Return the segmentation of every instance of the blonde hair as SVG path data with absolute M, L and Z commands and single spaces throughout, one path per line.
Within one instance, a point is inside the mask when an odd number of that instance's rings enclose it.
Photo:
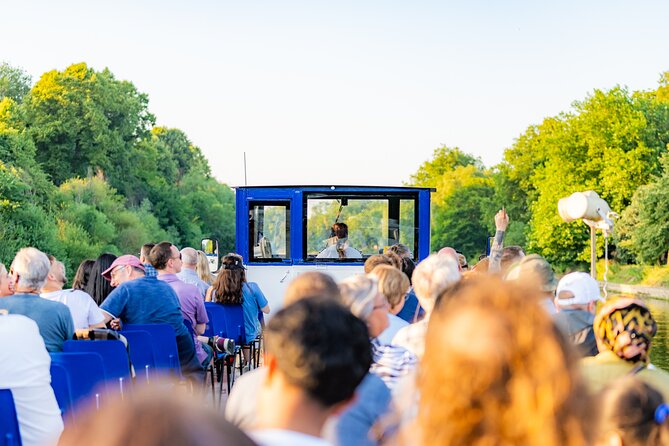
M 417 381 L 421 397 L 417 421 L 422 438 L 422 445 L 503 445 L 582 446 L 589 439 L 581 423 L 586 409 L 583 385 L 578 374 L 576 358 L 567 342 L 560 334 L 543 308 L 528 303 L 539 298 L 537 293 L 494 277 L 474 276 L 441 295 L 429 323 L 424 354 Z
M 211 272 L 209 268 L 209 263 L 206 255 L 203 251 L 197 250 L 197 257 L 196 272 L 199 278 L 205 282 L 211 285 L 215 278 Z
M 378 287 L 380 292 L 385 296 L 392 309 L 399 305 L 408 291 L 410 286 L 408 277 L 402 272 L 392 266 L 386 265 L 379 265 L 374 268 L 370 274 L 378 279 Z

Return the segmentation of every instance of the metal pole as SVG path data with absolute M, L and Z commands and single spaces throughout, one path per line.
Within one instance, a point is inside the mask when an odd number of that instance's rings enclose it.
M 247 186 L 247 175 L 246 158 L 246 152 L 244 152 L 244 176 L 245 178 L 244 185 Z
M 596 254 L 596 229 L 591 226 L 590 229 L 590 233 L 591 255 L 591 260 L 590 273 L 592 278 L 596 279 L 596 259 L 597 261 Z

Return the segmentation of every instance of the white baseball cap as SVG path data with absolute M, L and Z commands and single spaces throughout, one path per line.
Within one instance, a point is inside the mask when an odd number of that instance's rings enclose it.
M 598 282 L 587 273 L 583 272 L 574 272 L 564 276 L 559 282 L 556 290 L 557 302 L 560 306 L 579 305 L 586 305 L 592 302 L 600 301 L 604 302 L 601 296 Z M 567 291 L 572 293 L 573 297 L 566 299 L 561 299 L 559 296 L 562 291 Z

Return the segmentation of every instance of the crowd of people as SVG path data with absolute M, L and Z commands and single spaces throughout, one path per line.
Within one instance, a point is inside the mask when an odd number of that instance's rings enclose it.
M 247 281 L 244 260 L 234 253 L 224 257 L 217 275 L 211 275 L 204 253 L 189 247 L 180 250 L 170 242 L 143 245 L 139 256 L 106 254 L 81 263 L 69 290 L 63 263 L 31 247 L 19 250 L 8 271 L 0 264 L 0 385 L 13 391 L 24 445 L 53 444 L 60 435 L 60 444 L 143 445 L 363 445 L 669 445 L 669 373 L 651 364 L 650 350 L 658 327 L 644 301 L 630 297 L 603 300 L 597 282 L 586 273 L 574 271 L 558 279 L 546 259 L 503 244 L 508 218 L 503 209 L 494 217 L 497 229 L 490 254 L 471 268 L 457 251 L 449 246 L 415 264 L 409 249 L 401 244 L 366 259 L 363 272 L 338 282 L 323 272 L 302 272 L 287 287 L 282 308 L 274 312 L 263 329 L 258 320 L 258 312 L 270 313 L 268 302 L 258 284 Z M 166 323 L 174 327 L 182 372 L 200 384 L 213 356 L 211 341 L 202 336 L 208 319 L 204 301 L 242 306 L 248 343 L 261 333 L 265 343 L 263 365 L 237 378 L 221 414 L 209 409 L 201 395 L 160 383 L 86 414 L 85 421 L 64 428 L 49 382 L 49 352 L 57 352 L 76 330 L 144 323 Z

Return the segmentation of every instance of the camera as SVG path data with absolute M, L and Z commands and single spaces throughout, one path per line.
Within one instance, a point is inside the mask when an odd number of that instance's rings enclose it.
M 216 336 L 214 336 L 210 341 L 212 346 L 217 353 L 222 353 L 232 355 L 235 353 L 235 347 L 236 345 L 234 339 Z

